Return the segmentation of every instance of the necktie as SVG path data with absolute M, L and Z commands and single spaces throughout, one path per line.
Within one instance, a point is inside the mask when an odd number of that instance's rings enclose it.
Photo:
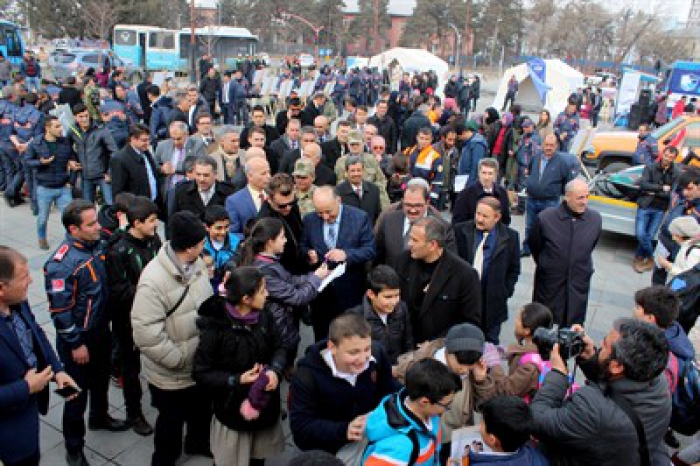
M 298 141 L 294 140 L 292 142 L 291 140 L 292 149 L 295 150 L 298 148 Z
M 474 267 L 481 278 L 483 270 L 484 248 L 488 238 L 489 234 L 488 232 L 483 232 L 483 237 L 476 250 L 474 258 Z
M 11 323 L 27 362 L 32 367 L 37 367 L 37 360 L 36 355 L 32 352 L 33 344 L 32 335 L 30 330 L 18 312 L 12 312 L 10 315 Z
M 336 245 L 336 224 L 334 223 L 328 226 L 326 241 L 326 244 L 329 249 L 334 249 Z
M 260 208 L 258 208 L 259 211 L 265 201 L 265 196 L 264 192 L 260 192 L 259 196 L 258 194 Z
M 548 160 L 546 157 L 542 157 L 540 165 L 540 175 L 542 175 L 547 166 Z

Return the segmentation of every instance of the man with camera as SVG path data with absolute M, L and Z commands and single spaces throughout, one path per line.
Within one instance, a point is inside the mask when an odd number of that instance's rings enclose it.
M 668 346 L 662 331 L 647 323 L 624 318 L 617 320 L 598 349 L 580 326 L 574 325 L 571 330 L 578 333 L 559 331 L 556 337 L 541 339 L 539 345 L 540 351 L 546 353 L 551 346 L 550 360 L 552 369 L 547 375 L 531 405 L 535 423 L 535 435 L 552 462 L 579 465 L 668 465 L 669 457 L 663 444 L 663 437 L 670 421 L 671 405 L 667 383 L 663 373 L 668 357 Z M 567 397 L 569 386 L 568 368 L 563 358 L 574 357 L 589 383 Z

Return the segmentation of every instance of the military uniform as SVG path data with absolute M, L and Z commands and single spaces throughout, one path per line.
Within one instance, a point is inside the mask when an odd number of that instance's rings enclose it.
M 372 154 L 363 153 L 363 180 L 369 182 L 373 183 L 379 188 L 380 194 L 380 203 L 382 211 L 389 207 L 390 203 L 387 191 L 387 180 L 376 158 Z M 345 161 L 348 156 L 354 154 L 347 154 L 340 157 L 337 161 L 335 167 L 335 171 L 337 179 L 337 184 L 342 183 L 346 178 L 346 172 Z
M 579 115 L 575 112 L 570 114 L 562 111 L 555 120 L 553 125 L 554 133 L 558 139 L 560 144 L 560 152 L 568 152 L 570 141 L 575 137 L 578 132 L 580 127 L 579 120 Z
M 315 208 L 313 204 L 313 195 L 317 186 L 313 185 L 306 193 L 302 193 L 295 189 L 295 191 L 297 202 L 302 218 L 309 213 L 315 212 Z
M 108 412 L 108 391 L 110 371 L 111 337 L 109 330 L 109 318 L 106 306 L 108 297 L 107 280 L 102 242 L 84 243 L 69 235 L 44 265 L 45 285 L 49 303 L 49 310 L 57 333 L 56 344 L 57 352 L 67 372 L 82 390 L 76 398 L 65 402 L 63 416 L 63 431 L 67 450 L 72 453 L 82 450 L 84 443 L 85 429 L 84 414 L 87 406 L 88 392 L 90 392 L 90 420 L 99 422 L 106 419 Z M 72 351 L 84 345 L 88 348 L 89 362 L 80 366 L 73 360 Z

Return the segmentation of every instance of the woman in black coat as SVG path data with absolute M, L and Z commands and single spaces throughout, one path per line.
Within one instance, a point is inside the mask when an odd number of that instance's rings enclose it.
M 287 348 L 283 346 L 272 315 L 265 306 L 267 295 L 263 274 L 256 267 L 238 267 L 231 272 L 226 282 L 226 296 L 212 296 L 200 306 L 198 324 L 201 330 L 200 340 L 194 358 L 193 379 L 210 392 L 215 417 L 211 429 L 211 450 L 218 466 L 263 464 L 264 458 L 284 451 L 284 440 L 280 418 L 280 401 L 279 382 L 286 363 Z M 254 446 L 257 457 L 252 459 Z

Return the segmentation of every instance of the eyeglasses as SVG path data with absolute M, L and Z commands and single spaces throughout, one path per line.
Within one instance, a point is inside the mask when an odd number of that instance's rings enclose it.
M 444 404 L 439 402 L 440 401 L 434 402 L 431 404 L 437 405 L 445 409 L 445 410 L 449 410 L 453 402 L 453 400 L 452 400 L 448 403 Z
M 297 204 L 297 200 L 294 200 L 288 203 L 276 203 L 277 207 L 280 209 L 284 209 L 292 207 Z

